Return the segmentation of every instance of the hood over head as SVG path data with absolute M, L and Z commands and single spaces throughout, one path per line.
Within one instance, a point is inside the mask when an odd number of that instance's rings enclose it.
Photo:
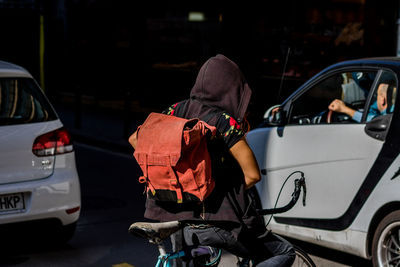
M 205 62 L 199 72 L 194 87 L 192 88 L 190 96 L 192 101 L 194 100 L 198 101 L 205 106 L 210 106 L 219 108 L 224 110 L 235 118 L 236 120 L 241 121 L 245 115 L 251 96 L 251 90 L 238 66 L 228 58 L 221 54 L 218 54 Z

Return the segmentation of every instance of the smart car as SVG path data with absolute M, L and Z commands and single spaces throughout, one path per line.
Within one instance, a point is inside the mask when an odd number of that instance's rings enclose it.
M 369 58 L 345 61 L 327 67 L 304 83 L 281 104 L 268 109 L 264 116 L 264 123 L 248 133 L 247 139 L 257 159 L 263 178 L 256 187 L 262 208 L 270 208 L 287 203 L 293 188 L 292 183 L 285 180 L 293 173 L 297 171 L 304 173 L 306 185 L 305 205 L 298 203 L 288 212 L 266 218 L 272 231 L 282 235 L 342 251 L 372 260 L 374 266 L 396 266 L 400 261 L 400 109 L 396 102 L 398 97 L 397 91 L 400 72 L 400 57 L 386 58 Z M 334 101 L 339 101 L 354 113 L 337 112 L 331 106 Z M 384 101 L 380 100 L 379 91 L 382 86 L 386 88 Z M 385 109 L 371 116 L 381 102 L 385 105 Z
M 79 179 L 75 163 L 74 150 L 70 135 L 61 122 L 52 106 L 30 73 L 23 68 L 11 63 L 0 61 L 0 229 L 10 225 L 25 222 L 37 222 L 41 224 L 54 225 L 56 238 L 61 241 L 65 241 L 72 237 L 80 214 L 81 200 Z M 25 227 L 20 227 L 21 231 Z

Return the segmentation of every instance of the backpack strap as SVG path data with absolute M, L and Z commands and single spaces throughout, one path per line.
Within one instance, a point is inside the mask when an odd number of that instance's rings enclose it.
M 203 118 L 199 118 L 203 121 L 207 123 L 211 120 L 214 116 L 222 114 L 224 111 L 218 107 L 202 103 L 197 99 L 195 98 L 191 98 L 191 100 L 195 101 L 210 108 L 211 110 L 210 112 L 206 114 Z M 175 110 L 174 115 L 174 116 L 183 117 L 187 112 L 189 104 L 189 100 L 184 101 L 180 102 L 179 101 L 178 105 Z
M 178 116 L 176 117 L 184 118 L 184 114 L 186 114 L 188 107 L 188 101 L 186 100 L 187 101 L 182 101 L 177 103 L 177 107 L 176 105 L 173 115 L 174 116 Z
M 196 98 L 192 97 L 191 100 L 195 101 L 202 104 L 203 105 L 209 107 L 211 111 L 205 115 L 202 119 L 204 121 L 208 123 L 213 117 L 217 115 L 220 115 L 225 111 L 220 108 L 216 106 L 210 105 L 203 103 L 199 100 Z M 215 124 L 217 122 L 216 120 Z
M 207 122 L 208 123 L 213 117 L 223 115 L 221 114 L 225 111 L 220 110 L 222 109 L 216 108 L 212 108 L 214 109 L 209 112 L 209 113 L 204 116 L 203 121 Z M 218 117 L 217 120 L 214 122 L 217 123 L 218 121 Z
M 143 175 L 139 177 L 138 181 L 141 183 L 145 184 L 145 187 L 144 194 L 147 190 L 148 187 L 154 196 L 155 192 L 155 189 L 151 182 L 148 178 L 148 164 L 147 155 L 142 155 L 143 160 L 141 168 L 143 173 Z

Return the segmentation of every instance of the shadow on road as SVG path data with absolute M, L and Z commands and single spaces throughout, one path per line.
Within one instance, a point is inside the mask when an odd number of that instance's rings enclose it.
M 39 253 L 52 251 L 56 251 L 62 249 L 68 249 L 69 245 L 65 241 L 63 234 L 63 229 L 58 221 L 52 220 L 42 220 L 38 221 L 1 225 L 0 228 L 0 234 L 1 238 L 0 249 L 0 266 L 5 266 L 21 264 L 29 260 L 32 253 Z M 69 239 L 72 236 L 68 236 Z

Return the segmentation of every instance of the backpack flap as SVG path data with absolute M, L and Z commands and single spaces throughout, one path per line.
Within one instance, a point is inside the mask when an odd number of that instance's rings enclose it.
M 190 201 L 203 201 L 209 194 L 214 187 L 214 182 L 211 177 L 211 162 L 207 148 L 207 141 L 206 137 L 208 134 L 215 135 L 217 129 L 198 119 L 190 119 L 190 120 L 158 113 L 151 113 L 143 124 L 138 132 L 137 139 L 137 145 L 134 155 L 143 172 L 143 176 L 138 179 L 142 183 L 146 183 L 147 187 L 148 197 L 161 201 L 171 201 L 177 203 L 181 203 Z
M 142 160 L 137 158 L 137 155 L 141 155 L 146 154 L 148 157 L 148 162 L 151 164 L 167 164 L 166 160 L 169 160 L 171 165 L 175 166 L 181 155 L 181 144 L 183 129 L 187 121 L 185 119 L 153 112 L 149 115 L 145 121 L 140 127 L 138 134 L 137 146 L 134 155 L 137 160 Z
M 151 113 L 140 127 L 137 138 L 137 146 L 134 153 L 136 159 L 143 172 L 143 176 L 139 178 L 139 182 L 146 183 L 150 192 L 153 197 L 157 198 L 156 192 L 159 191 L 161 195 L 165 193 L 169 196 L 164 197 L 177 199 L 178 202 L 182 200 L 182 190 L 175 172 L 173 168 L 177 163 L 181 156 L 183 130 L 186 124 L 196 123 L 198 119 L 188 120 L 158 113 Z M 161 193 L 163 191 L 175 191 L 171 196 L 170 192 Z M 165 177 L 162 179 L 159 177 Z

